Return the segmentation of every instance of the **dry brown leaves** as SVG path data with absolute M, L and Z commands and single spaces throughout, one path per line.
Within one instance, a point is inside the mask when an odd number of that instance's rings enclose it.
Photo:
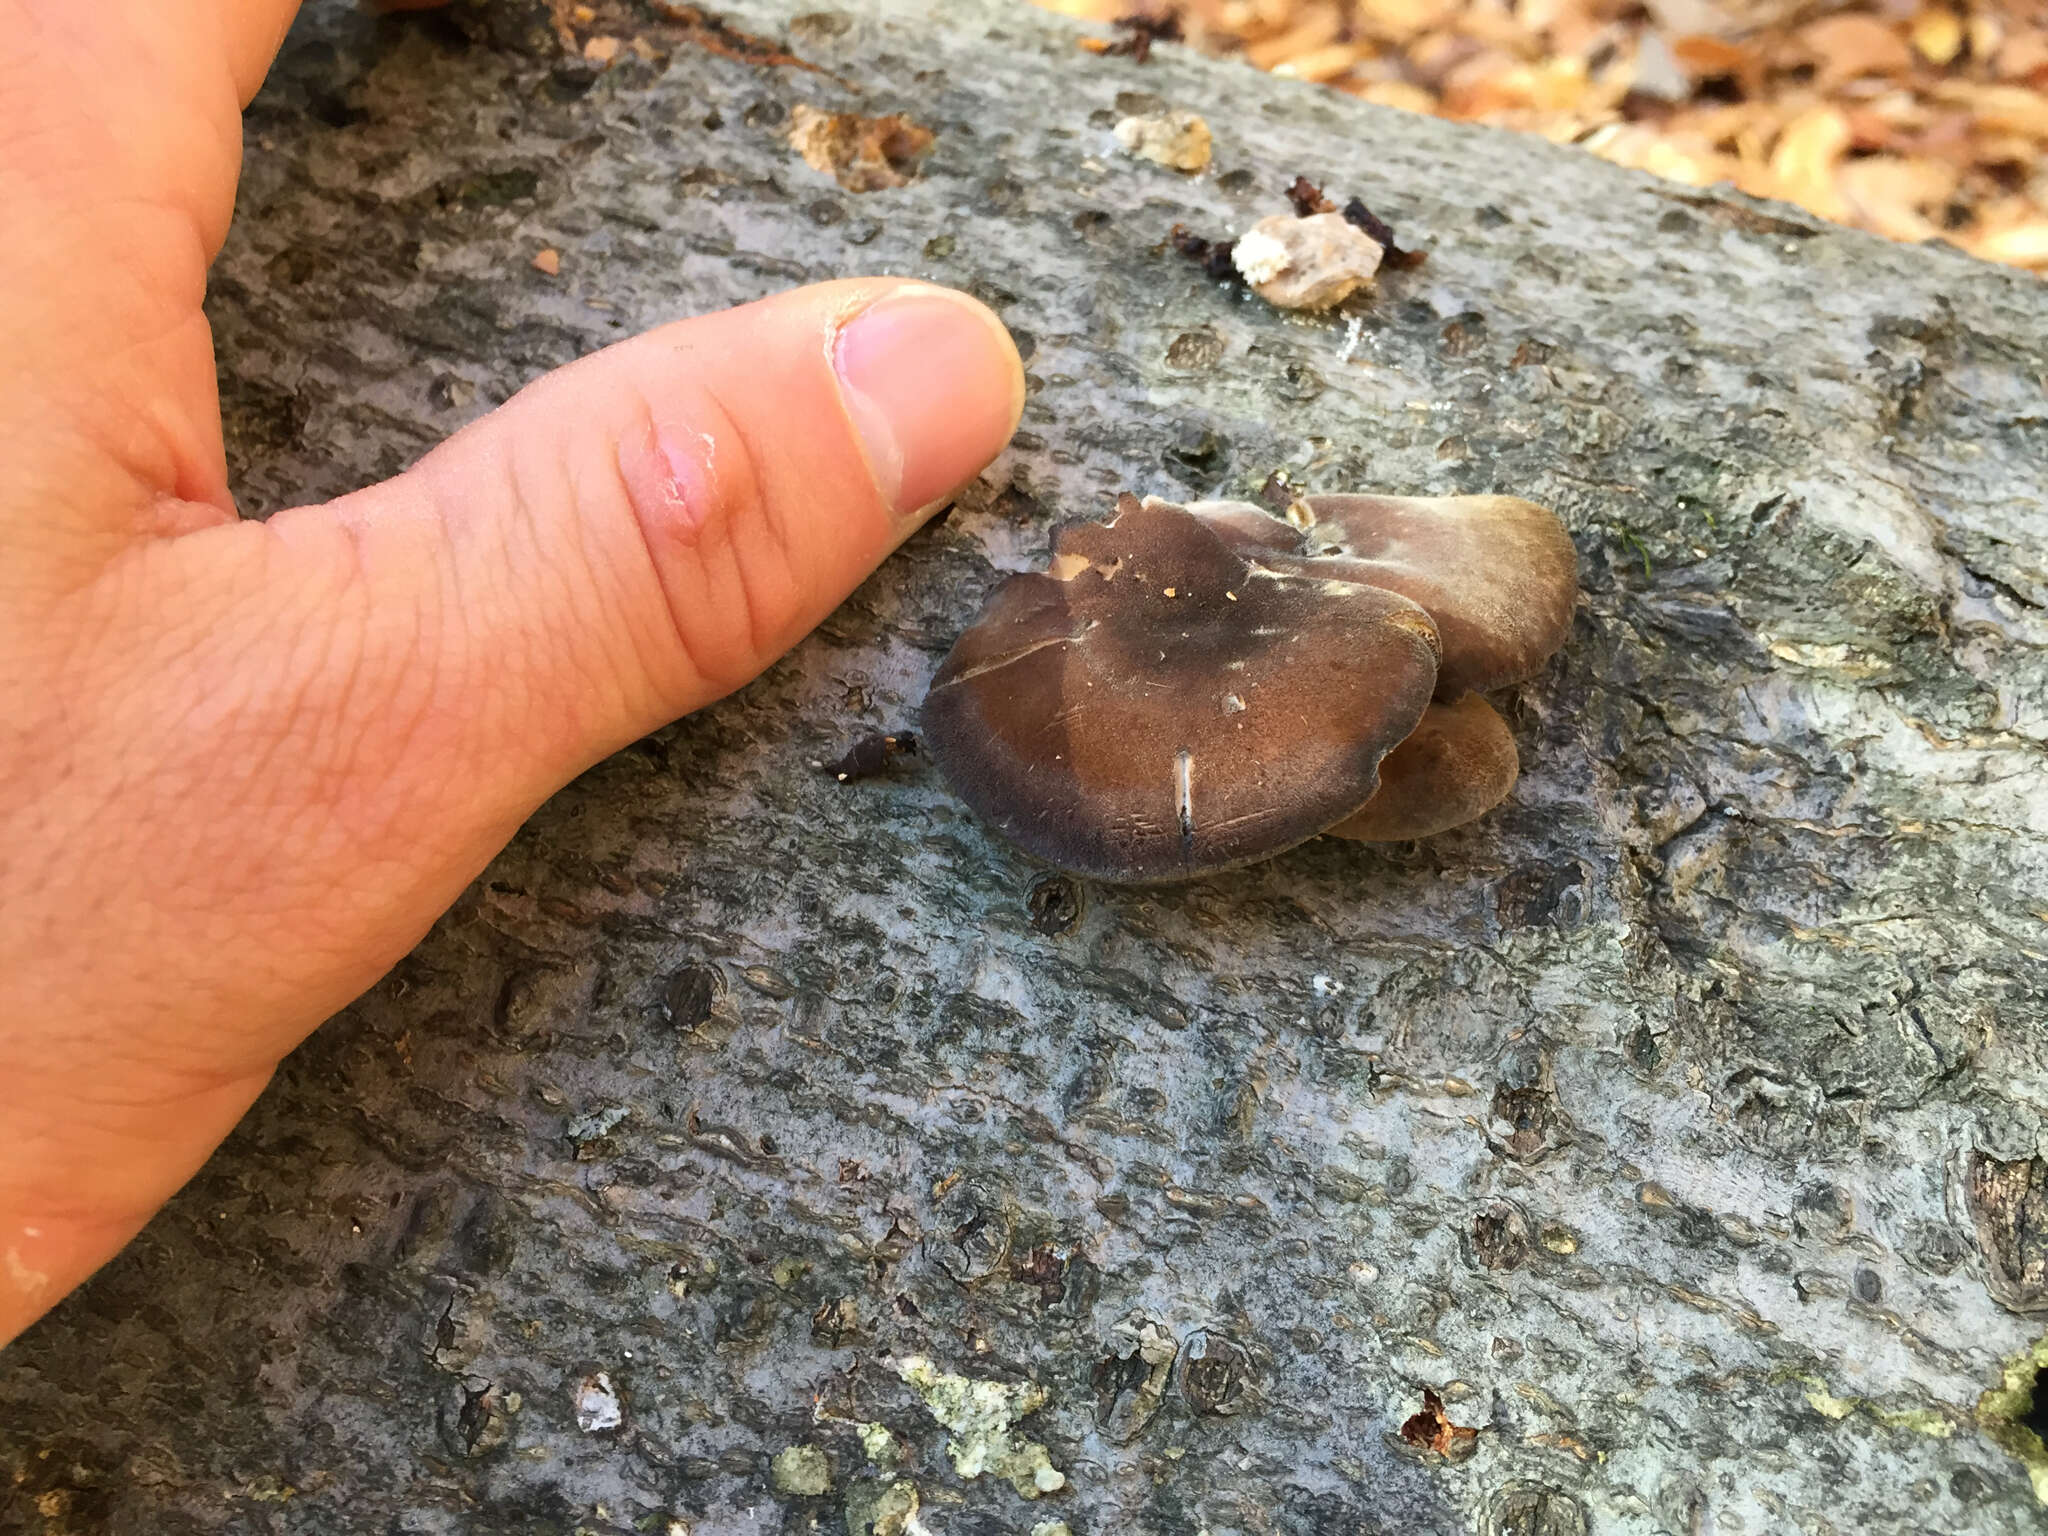
M 1725 181 L 1750 194 L 1793 202 L 1820 216 L 1905 241 L 1942 238 L 1981 257 L 2048 272 L 2048 0 L 1973 5 L 1935 0 L 1881 0 L 1852 7 L 1770 0 L 1153 0 L 1153 15 L 1175 22 L 1191 44 L 1399 108 L 1526 130 L 1692 186 Z M 1130 0 L 1039 0 L 1055 10 L 1101 21 L 1126 17 Z

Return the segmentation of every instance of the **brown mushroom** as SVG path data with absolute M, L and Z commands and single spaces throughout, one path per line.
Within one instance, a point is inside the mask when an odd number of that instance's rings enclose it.
M 1564 642 L 1577 593 L 1576 550 L 1555 514 L 1533 502 L 1505 496 L 1407 498 L 1364 495 L 1310 495 L 1296 502 L 1313 522 L 1307 531 L 1246 501 L 1196 502 L 1189 506 L 1245 558 L 1280 569 L 1308 570 L 1401 593 L 1431 612 L 1444 647 L 1436 697 L 1452 702 L 1467 690 L 1487 691 L 1531 677 Z
M 1379 791 L 1356 813 L 1328 829 L 1330 835 L 1361 841 L 1401 841 L 1429 836 L 1478 818 L 1504 800 L 1516 782 L 1519 766 L 1514 740 L 1504 718 L 1478 694 L 1468 692 L 1452 704 L 1430 703 L 1415 731 L 1381 762 Z
M 1267 857 L 1312 837 L 1366 805 L 1379 787 L 1379 761 L 1416 728 L 1436 682 L 1437 634 L 1424 609 L 1396 593 L 1329 578 L 1321 569 L 1277 569 L 1249 564 L 1203 519 L 1181 507 L 1124 496 L 1111 523 L 1070 525 L 1056 536 L 1051 570 L 1008 578 L 938 671 L 924 706 L 924 747 L 970 809 L 1034 856 L 1071 873 L 1128 884 L 1187 878 Z
M 1529 676 L 1563 643 L 1576 593 L 1576 554 L 1555 515 L 1532 503 L 1508 497 L 1397 498 L 1368 496 L 1309 496 L 1296 502 L 1312 526 L 1305 530 L 1246 501 L 1197 502 L 1189 506 L 1246 559 L 1282 568 L 1314 570 L 1403 592 L 1431 611 L 1444 646 L 1436 699 L 1415 733 L 1382 763 L 1382 788 L 1371 803 L 1330 832 L 1357 840 L 1394 841 L 1432 835 L 1480 816 L 1507 797 L 1519 773 L 1512 735 L 1496 711 L 1466 690 L 1502 686 Z
M 1450 702 L 1467 690 L 1486 691 L 1533 677 L 1568 636 L 1577 591 L 1576 550 L 1555 513 L 1534 503 L 1505 495 L 1414 498 L 1361 495 L 1321 495 L 1304 498 L 1316 521 L 1306 545 L 1318 569 L 1341 579 L 1378 586 L 1412 598 L 1433 615 L 1445 647 L 1436 696 Z

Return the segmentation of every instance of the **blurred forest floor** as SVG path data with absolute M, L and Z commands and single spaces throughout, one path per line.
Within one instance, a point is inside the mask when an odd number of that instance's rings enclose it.
M 1206 52 L 1240 54 L 1255 66 L 1327 85 L 1388 106 L 1541 134 L 1616 162 L 1695 186 L 1721 182 L 1901 241 L 1942 239 L 1985 259 L 2048 272 L 2048 0 L 1969 6 L 1894 0 L 1851 7 L 1766 0 L 1148 0 L 1038 0 L 1057 11 L 1181 40 Z

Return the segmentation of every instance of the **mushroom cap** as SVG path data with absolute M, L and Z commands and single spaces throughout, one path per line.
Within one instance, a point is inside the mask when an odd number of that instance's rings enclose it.
M 1453 704 L 1431 703 L 1415 731 L 1384 759 L 1380 767 L 1381 788 L 1359 811 L 1328 829 L 1330 835 L 1371 842 L 1402 841 L 1429 836 L 1475 819 L 1505 800 L 1519 777 L 1516 746 L 1506 722 L 1491 705 L 1477 694 L 1467 692 Z
M 1264 552 L 1303 555 L 1307 549 L 1305 533 L 1293 524 L 1250 502 L 1226 500 L 1187 502 L 1185 509 L 1199 517 L 1223 538 L 1232 549 L 1248 558 L 1256 559 Z M 1158 498 L 1146 498 L 1148 504 Z
M 1321 495 L 1304 498 L 1316 521 L 1306 544 L 1319 569 L 1333 577 L 1385 588 L 1411 598 L 1433 615 L 1444 646 L 1436 697 L 1449 702 L 1467 690 L 1484 691 L 1524 680 L 1538 672 L 1568 636 L 1578 589 L 1576 551 L 1560 520 L 1546 507 L 1505 495 L 1409 498 L 1362 495 Z
M 1121 884 L 1187 879 L 1272 855 L 1312 837 L 1366 804 L 1379 787 L 1378 764 L 1419 722 L 1435 684 L 1437 635 L 1424 609 L 1396 594 L 1307 573 L 1253 567 L 1186 508 L 1122 497 L 1112 523 L 1067 526 L 1054 539 L 1054 571 L 1009 577 L 938 670 L 923 708 L 924 747 L 968 807 L 1029 853 L 1067 872 Z
M 1314 495 L 1300 500 L 1315 522 L 1305 534 L 1292 523 L 1245 501 L 1198 502 L 1188 505 L 1247 560 L 1277 569 L 1309 571 L 1398 592 L 1423 605 L 1437 623 L 1443 650 L 1436 697 L 1441 701 L 1522 681 L 1539 670 L 1567 637 L 1577 592 L 1576 552 L 1562 525 L 1550 510 L 1518 498 L 1495 496 L 1404 498 L 1361 495 Z

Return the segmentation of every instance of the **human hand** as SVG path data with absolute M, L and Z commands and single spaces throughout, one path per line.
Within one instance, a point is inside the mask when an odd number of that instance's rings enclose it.
M 115 1252 L 206 1158 L 298 1040 L 401 957 L 545 796 L 605 753 L 743 684 L 814 625 L 921 520 L 1001 450 L 1022 406 L 1022 370 L 1000 322 L 970 299 L 925 285 L 879 280 L 827 284 L 659 329 L 549 375 L 388 483 L 259 523 L 237 521 L 227 485 L 203 286 L 231 213 L 245 103 L 272 57 L 297 0 L 0 0 L 0 240 L 9 275 L 0 300 L 0 1343 L 11 1337 Z

